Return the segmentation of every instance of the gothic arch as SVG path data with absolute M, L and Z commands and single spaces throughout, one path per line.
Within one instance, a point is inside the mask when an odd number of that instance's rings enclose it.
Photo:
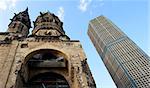
M 66 54 L 59 50 L 53 49 L 43 48 L 39 48 L 41 49 L 36 49 L 32 50 L 25 54 L 24 58 L 25 58 L 23 63 L 26 64 L 27 62 L 33 54 L 35 54 L 39 52 L 45 51 L 49 51 L 55 54 L 55 55 L 64 56 L 64 60 L 65 58 L 67 61 L 68 57 Z
M 66 55 L 60 51 L 52 49 L 40 49 L 29 53 L 25 58 L 20 70 L 19 70 L 18 74 L 20 75 L 17 78 L 16 86 L 18 86 L 15 88 L 17 88 L 24 85 L 24 84 L 28 83 L 31 78 L 39 74 L 42 74 L 46 72 L 51 72 L 58 73 L 63 76 L 66 80 L 68 80 L 66 76 L 66 72 L 68 74 L 69 70 L 68 72 L 68 64 L 67 55 Z M 19 82 L 18 79 L 20 80 Z M 20 84 L 20 82 L 21 80 L 21 83 Z M 19 85 L 21 84 L 22 84 L 23 85 Z M 70 84 L 69 82 L 68 84 Z M 69 88 L 68 86 L 67 88 Z M 38 70 L 39 69 L 41 70 Z

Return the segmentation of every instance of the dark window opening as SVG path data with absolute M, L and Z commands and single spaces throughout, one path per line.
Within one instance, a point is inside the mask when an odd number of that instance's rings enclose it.
M 70 88 L 68 84 L 68 83 L 64 77 L 58 74 L 54 73 L 42 73 L 44 74 L 40 74 L 34 77 L 26 84 L 25 84 L 23 88 Z
M 47 68 L 54 67 L 66 67 L 67 65 L 67 61 L 64 59 L 65 57 L 61 55 L 57 55 L 55 52 L 55 54 L 51 52 L 46 52 L 48 51 L 44 52 L 40 52 L 35 54 L 29 59 L 28 64 L 29 67 L 37 67 L 35 68 L 40 67 L 40 68 L 45 67 L 49 67 Z
M 56 24 L 58 25 L 59 22 L 55 21 Z
M 55 60 L 57 57 L 54 55 L 50 53 L 41 53 L 33 55 L 32 59 L 29 61 L 34 60 Z

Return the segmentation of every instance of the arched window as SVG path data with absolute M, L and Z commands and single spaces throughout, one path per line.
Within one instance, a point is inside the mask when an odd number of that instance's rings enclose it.
M 44 49 L 42 50 L 36 51 L 36 53 L 32 55 L 29 59 L 28 64 L 29 67 L 66 67 L 66 63 L 67 65 L 65 58 L 65 56 L 61 54 L 60 53 L 59 51 Z
M 21 68 L 18 72 L 17 78 L 15 86 L 17 86 L 14 88 L 70 88 L 67 82 L 64 77 L 58 74 L 54 73 L 42 73 L 45 72 L 53 72 L 55 70 L 59 71 L 60 70 L 66 71 L 68 70 L 66 56 L 65 54 L 59 51 L 50 49 L 41 49 L 32 52 L 26 56 L 24 63 Z M 38 74 L 40 75 L 37 75 Z
M 34 76 L 31 80 L 30 79 L 28 83 L 23 86 L 26 88 L 70 88 L 68 84 L 68 83 L 64 77 L 60 75 L 55 73 L 51 73 L 47 72 L 48 73 L 44 73 Z

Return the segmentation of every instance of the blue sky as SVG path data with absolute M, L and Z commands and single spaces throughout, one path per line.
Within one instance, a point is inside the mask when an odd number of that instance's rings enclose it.
M 8 25 L 10 21 L 9 19 L 13 17 L 15 12 L 16 13 L 17 13 L 26 9 L 26 7 L 29 7 L 29 14 L 32 21 L 35 21 L 36 17 L 38 16 L 40 11 L 42 12 L 49 11 L 59 16 L 64 23 L 63 27 L 66 32 L 67 35 L 73 40 L 80 40 L 81 43 L 88 59 L 88 62 L 94 78 L 96 82 L 97 86 L 97 88 L 116 88 L 116 87 L 105 67 L 102 61 L 90 40 L 87 34 L 88 24 L 90 20 L 98 16 L 103 15 L 110 19 L 111 20 L 124 32 L 140 47 L 149 55 L 150 55 L 150 26 L 147 24 L 150 24 L 150 8 L 150 4 L 149 0 L 0 0 L 0 31 L 6 31 L 7 29 L 7 25 Z

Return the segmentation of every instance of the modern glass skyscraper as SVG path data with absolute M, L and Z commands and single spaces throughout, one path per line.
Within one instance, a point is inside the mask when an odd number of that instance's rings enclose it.
M 98 52 L 101 57 L 111 76 L 115 83 L 118 88 L 150 88 L 150 59 L 148 55 L 140 48 L 125 34 L 114 24 L 108 19 L 107 18 L 103 16 L 100 16 L 90 21 L 88 30 L 88 34 L 90 38 Z

